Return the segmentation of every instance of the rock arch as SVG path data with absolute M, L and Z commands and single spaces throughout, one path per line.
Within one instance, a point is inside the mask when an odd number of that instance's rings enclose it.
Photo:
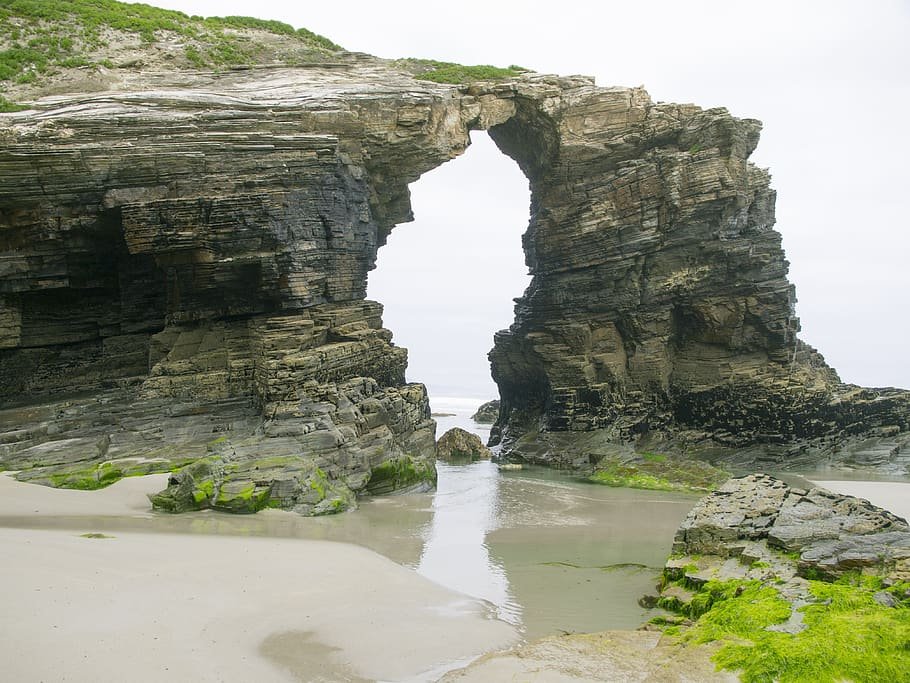
M 429 485 L 433 480 L 433 427 L 423 386 L 404 384 L 405 353 L 381 325 L 381 305 L 365 300 L 366 275 L 391 228 L 409 218 L 408 183 L 466 149 L 470 129 L 486 128 L 502 150 L 518 162 L 532 185 L 532 218 L 523 244 L 534 280 L 516 308 L 516 323 L 498 336 L 490 358 L 504 403 L 497 428 L 507 448 L 545 461 L 578 459 L 569 439 L 554 450 L 547 439 L 594 431 L 608 440 L 659 439 L 739 446 L 874 433 L 899 445 L 907 440 L 908 394 L 843 387 L 818 354 L 795 339 L 798 328 L 766 172 L 748 164 L 760 124 L 689 105 L 654 104 L 642 89 L 598 88 L 588 79 L 527 75 L 507 81 L 454 86 L 422 82 L 382 61 L 351 54 L 338 64 L 296 69 L 265 68 L 224 74 L 156 75 L 115 92 L 48 99 L 34 111 L 0 116 L 0 462 L 24 479 L 55 485 L 95 487 L 131 473 L 182 468 L 156 503 L 167 510 L 213 507 L 243 512 L 273 505 L 311 514 L 345 509 L 360 494 Z M 100 288 L 104 302 L 89 305 Z

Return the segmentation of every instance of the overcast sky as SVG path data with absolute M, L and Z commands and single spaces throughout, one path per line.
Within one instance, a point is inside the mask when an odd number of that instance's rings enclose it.
M 778 194 L 777 215 L 797 292 L 803 339 L 820 350 L 846 381 L 872 386 L 910 386 L 908 298 L 910 294 L 910 235 L 904 199 L 909 192 L 910 134 L 906 131 L 910 101 L 910 2 L 900 0 L 799 2 L 771 0 L 760 2 L 703 1 L 499 2 L 467 0 L 447 4 L 413 0 L 377 2 L 285 2 L 274 0 L 150 0 L 152 4 L 202 15 L 250 14 L 309 28 L 350 49 L 387 57 L 418 56 L 466 63 L 519 64 L 542 72 L 593 75 L 600 85 L 644 85 L 655 100 L 728 107 L 734 115 L 762 119 L 765 131 L 752 160 L 769 169 Z M 426 382 L 437 395 L 493 395 L 485 357 L 495 330 L 511 322 L 511 301 L 525 286 L 519 236 L 527 224 L 527 185 L 513 164 L 481 139 L 462 157 L 425 176 L 411 187 L 417 222 L 396 228 L 370 281 L 370 294 L 387 305 L 386 324 L 411 354 L 410 380 Z

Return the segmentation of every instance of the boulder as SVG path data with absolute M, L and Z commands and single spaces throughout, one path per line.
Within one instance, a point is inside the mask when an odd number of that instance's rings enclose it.
M 444 433 L 437 442 L 436 447 L 437 458 L 446 461 L 471 461 L 490 458 L 491 453 L 483 444 L 478 436 L 462 429 L 455 427 Z
M 498 419 L 500 406 L 500 400 L 491 400 L 481 405 L 473 415 L 471 419 L 480 424 L 492 424 Z

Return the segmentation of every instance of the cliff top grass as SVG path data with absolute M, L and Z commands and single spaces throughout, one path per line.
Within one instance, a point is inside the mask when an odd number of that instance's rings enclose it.
M 108 69 L 149 67 L 169 70 L 212 69 L 267 63 L 291 64 L 325 60 L 341 48 L 330 40 L 303 28 L 297 29 L 283 22 L 236 16 L 205 18 L 143 4 L 130 4 L 108 0 L 3 0 L 0 10 L 0 111 L 17 108 L 1 91 L 23 91 L 19 86 L 40 85 L 68 70 L 104 67 Z
M 489 65 L 463 65 L 455 63 L 424 59 L 411 59 L 397 60 L 397 65 L 412 73 L 416 79 L 449 84 L 462 84 L 474 81 L 491 80 L 501 80 L 521 75 L 529 70 L 517 65 L 511 65 L 507 67 L 497 67 Z
M 320 63 L 335 59 L 342 48 L 322 35 L 278 21 L 238 16 L 204 18 L 142 4 L 131 4 L 109 0 L 4 0 L 0 6 L 0 113 L 25 109 L 15 101 L 62 92 L 87 92 L 101 89 L 115 81 L 117 70 L 176 71 L 218 70 L 266 64 L 294 65 Z M 421 80 L 455 84 L 484 80 L 498 80 L 519 75 L 527 70 L 514 65 L 504 68 L 485 65 L 469 66 L 433 60 L 403 59 L 393 65 Z

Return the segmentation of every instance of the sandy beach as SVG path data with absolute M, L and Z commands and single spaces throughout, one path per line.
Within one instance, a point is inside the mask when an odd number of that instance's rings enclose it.
M 489 605 L 442 587 L 369 550 L 349 544 L 312 540 L 119 531 L 97 538 L 83 536 L 97 531 L 91 524 L 100 517 L 152 517 L 144 494 L 161 488 L 162 476 L 128 479 L 96 492 L 65 491 L 25 484 L 0 476 L 0 538 L 5 551 L 0 573 L 4 608 L 0 617 L 5 678 L 17 681 L 159 681 L 163 679 L 210 681 L 284 680 L 294 681 L 429 680 L 482 654 L 514 644 L 519 636 L 514 627 L 490 617 Z M 78 516 L 86 516 L 85 530 L 70 530 Z M 67 518 L 67 530 L 52 529 L 55 518 Z
M 516 626 L 495 618 L 503 606 L 445 588 L 415 571 L 435 557 L 436 543 L 459 543 L 464 525 L 486 527 L 463 516 L 489 514 L 477 500 L 451 511 L 437 503 L 432 516 L 425 502 L 384 499 L 375 510 L 352 513 L 349 524 L 340 519 L 306 519 L 277 510 L 248 516 L 200 513 L 172 516 L 152 512 L 146 496 L 164 487 L 167 475 L 128 478 L 100 491 L 62 490 L 22 483 L 0 474 L 0 540 L 5 551 L 0 573 L 4 609 L 0 618 L 5 678 L 17 681 L 158 681 L 164 679 L 209 681 L 432 681 L 449 672 L 452 679 L 482 680 L 497 667 L 538 680 L 567 680 L 547 647 L 564 648 L 558 641 L 527 645 L 502 656 L 486 657 L 467 671 L 455 672 L 481 655 L 515 647 L 522 635 Z M 629 492 L 611 490 L 609 499 L 596 501 L 596 511 L 612 510 L 605 521 L 580 504 L 602 489 L 565 489 L 557 482 L 539 491 L 533 479 L 485 496 L 522 517 L 520 524 L 491 532 L 482 546 L 497 553 L 497 561 L 513 566 L 509 591 L 538 612 L 523 628 L 535 631 L 546 618 L 547 600 L 563 574 L 579 582 L 598 573 L 607 557 L 576 558 L 574 544 L 545 546 L 592 568 L 542 569 L 533 557 L 510 558 L 526 546 L 518 542 L 521 533 L 554 534 L 584 520 L 585 538 L 599 546 L 608 541 L 590 536 L 591 525 L 609 530 L 609 518 L 630 522 L 621 505 Z M 910 484 L 896 482 L 818 481 L 831 490 L 862 496 L 903 516 L 910 514 Z M 547 504 L 521 514 L 517 494 L 545 501 L 565 495 L 559 524 L 546 524 Z M 622 541 L 616 561 L 640 553 Z M 433 521 L 429 541 L 410 536 Z M 572 589 L 560 589 L 561 600 L 571 609 Z M 679 500 L 668 515 L 682 514 L 688 502 Z M 526 584 L 546 578 L 548 589 Z M 622 613 L 615 600 L 603 608 Z M 595 666 L 614 666 L 592 655 Z M 468 581 L 474 595 L 487 595 Z M 354 543 L 319 540 L 338 537 Z M 464 591 L 457 580 L 447 584 Z M 468 572 L 470 562 L 457 565 Z

